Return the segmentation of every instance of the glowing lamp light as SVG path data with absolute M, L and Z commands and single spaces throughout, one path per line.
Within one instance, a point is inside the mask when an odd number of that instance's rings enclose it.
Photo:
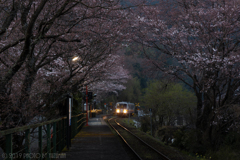
M 79 59 L 79 57 L 75 57 L 71 60 L 74 61 L 75 61 Z

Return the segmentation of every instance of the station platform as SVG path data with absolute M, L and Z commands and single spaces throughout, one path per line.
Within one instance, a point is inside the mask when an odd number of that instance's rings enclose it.
M 62 158 L 60 159 L 73 160 L 98 160 L 102 159 L 107 160 L 130 160 L 130 159 L 121 144 L 118 138 L 112 132 L 109 127 L 103 119 L 107 117 L 100 118 L 103 116 L 100 116 L 98 114 L 96 118 L 90 118 L 88 122 L 88 126 L 84 126 L 78 134 L 72 139 L 72 143 L 70 148 L 69 151 L 63 153 L 66 153 L 66 158 Z

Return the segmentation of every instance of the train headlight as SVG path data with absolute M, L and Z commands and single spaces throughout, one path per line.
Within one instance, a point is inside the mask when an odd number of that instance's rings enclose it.
M 127 113 L 127 110 L 125 109 L 124 108 L 123 113 Z
M 116 112 L 119 113 L 120 113 L 120 109 L 117 109 Z

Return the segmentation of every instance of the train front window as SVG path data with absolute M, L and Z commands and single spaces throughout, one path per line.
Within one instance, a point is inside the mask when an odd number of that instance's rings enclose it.
M 121 109 L 122 108 L 126 108 L 127 106 L 127 104 L 117 104 L 117 108 Z

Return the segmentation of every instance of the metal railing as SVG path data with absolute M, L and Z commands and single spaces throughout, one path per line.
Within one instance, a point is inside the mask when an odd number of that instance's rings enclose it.
M 4 159 L 8 160 L 17 159 L 27 159 L 25 160 L 34 159 L 40 159 L 38 160 L 47 159 L 47 160 L 51 159 L 60 158 L 62 150 L 66 147 L 67 141 L 72 139 L 81 129 L 84 125 L 86 121 L 86 114 L 80 113 L 82 114 L 76 115 L 71 117 L 71 126 L 68 126 L 68 121 L 67 117 L 64 117 L 40 123 L 19 127 L 6 130 L 0 132 L 0 138 L 5 138 L 5 152 L 1 155 Z M 20 135 L 24 137 L 23 144 L 24 147 L 17 151 L 13 152 L 15 145 L 13 139 L 16 135 Z M 70 134 L 69 134 L 68 127 L 70 127 Z M 68 135 L 71 135 L 69 138 Z M 33 152 L 30 151 L 33 149 Z

